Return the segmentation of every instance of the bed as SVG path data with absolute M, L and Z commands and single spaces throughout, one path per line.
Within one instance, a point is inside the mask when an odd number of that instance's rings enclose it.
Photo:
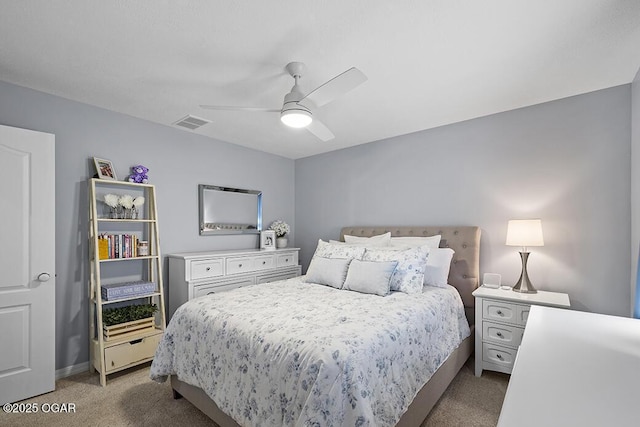
M 446 288 L 433 288 L 411 296 L 398 292 L 383 298 L 349 291 L 341 291 L 320 285 L 306 284 L 300 278 L 243 288 L 219 295 L 215 301 L 201 298 L 188 302 L 174 315 L 152 364 L 152 379 L 162 380 L 169 374 L 175 396 L 183 396 L 222 427 L 244 425 L 384 425 L 419 426 L 472 352 L 474 333 L 468 327 L 474 318 L 474 300 L 471 293 L 478 285 L 480 229 L 475 227 L 350 227 L 342 229 L 341 235 L 368 237 L 390 232 L 393 237 L 408 236 L 418 237 L 442 235 L 440 246 L 455 250 Z M 453 323 L 465 323 L 466 332 L 463 336 L 462 326 L 456 326 L 459 340 L 455 342 L 446 335 L 427 343 L 420 329 L 406 326 L 421 323 L 424 316 L 432 316 L 431 310 L 419 311 L 414 307 L 429 299 L 438 303 L 455 298 L 465 306 L 456 308 L 458 318 L 441 321 L 444 326 L 430 327 L 429 333 L 439 337 L 440 329 L 453 329 Z M 253 310 L 267 292 L 277 298 L 255 317 L 245 309 Z M 435 356 L 425 359 L 422 347 L 437 351 Z M 350 294 L 333 307 L 322 300 L 342 298 Z M 406 376 L 409 371 L 409 386 L 397 380 L 399 374 Z M 295 321 L 279 319 L 284 309 Z M 178 336 L 189 344 L 179 348 Z M 351 329 L 366 322 L 368 329 Z M 399 330 L 385 327 L 385 322 L 398 326 Z M 384 310 L 391 320 L 383 319 L 379 312 Z M 321 312 L 328 317 L 310 318 Z M 204 324 L 203 318 L 213 322 L 214 326 Z M 212 349 L 214 345 L 226 345 L 226 348 Z M 217 316 L 227 308 L 233 311 Z M 297 299 L 288 292 L 299 292 Z M 180 324 L 189 325 L 179 332 Z M 325 309 L 312 308 L 316 303 Z M 316 328 L 307 329 L 316 322 Z

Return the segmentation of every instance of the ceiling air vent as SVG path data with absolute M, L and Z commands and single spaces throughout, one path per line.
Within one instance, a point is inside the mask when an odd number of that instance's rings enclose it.
M 204 119 L 196 117 L 191 115 L 188 115 L 184 117 L 173 123 L 174 125 L 190 129 L 190 130 L 194 130 L 210 122 L 209 120 Z

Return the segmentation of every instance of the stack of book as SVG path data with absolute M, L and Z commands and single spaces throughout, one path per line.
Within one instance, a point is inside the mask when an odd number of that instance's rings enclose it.
M 110 284 L 105 284 L 101 286 L 101 291 L 102 299 L 106 301 L 112 301 L 120 299 L 135 297 L 137 296 L 142 297 L 156 292 L 156 285 L 154 282 L 144 281 L 133 281 L 135 282 L 130 282 Z
M 130 258 L 137 256 L 137 247 L 138 237 L 133 234 L 101 234 L 98 239 L 99 260 L 107 259 Z

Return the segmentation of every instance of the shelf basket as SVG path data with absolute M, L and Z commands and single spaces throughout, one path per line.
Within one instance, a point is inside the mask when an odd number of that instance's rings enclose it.
M 150 317 L 144 319 L 112 325 L 112 326 L 103 325 L 104 341 L 112 341 L 122 339 L 140 334 L 146 332 L 155 330 L 155 322 L 154 317 Z

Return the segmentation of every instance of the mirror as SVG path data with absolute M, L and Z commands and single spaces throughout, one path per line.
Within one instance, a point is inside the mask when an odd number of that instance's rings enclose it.
M 262 191 L 199 184 L 199 223 L 200 235 L 243 234 L 258 234 L 262 228 Z

